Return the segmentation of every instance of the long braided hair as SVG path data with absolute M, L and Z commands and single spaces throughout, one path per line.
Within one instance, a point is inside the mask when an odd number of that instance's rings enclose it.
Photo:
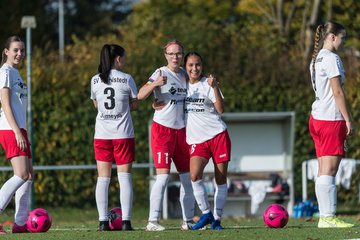
M 325 24 L 321 24 L 317 27 L 315 35 L 314 48 L 312 58 L 312 72 L 311 76 L 313 84 L 314 89 L 316 92 L 315 75 L 316 71 L 315 69 L 315 65 L 316 59 L 320 49 L 320 41 L 322 38 L 322 45 L 326 38 L 329 34 L 333 34 L 336 36 L 344 30 L 345 30 L 344 26 L 340 24 L 335 22 L 330 21 Z

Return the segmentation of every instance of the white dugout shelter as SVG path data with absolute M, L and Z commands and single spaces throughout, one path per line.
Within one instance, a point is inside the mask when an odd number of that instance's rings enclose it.
M 231 158 L 228 171 L 229 179 L 229 183 L 236 182 L 240 182 L 245 186 L 250 187 L 263 185 L 266 192 L 261 194 L 262 188 L 252 188 L 252 196 L 247 192 L 237 191 L 229 192 L 228 198 L 223 215 L 225 217 L 234 217 L 254 215 L 261 215 L 263 211 L 269 204 L 281 200 L 283 204 L 291 215 L 294 202 L 293 161 L 295 112 L 240 112 L 236 113 L 224 113 L 222 116 L 228 127 L 228 131 L 232 142 L 232 149 Z M 173 194 L 169 195 L 169 188 L 175 186 L 179 187 L 179 183 L 176 172 L 175 165 L 171 167 L 171 177 L 164 197 L 163 210 L 163 218 L 176 217 L 181 216 L 180 203 L 169 200 L 174 198 Z M 278 175 L 289 187 L 288 194 L 284 196 L 271 192 L 270 184 L 272 175 Z M 211 160 L 205 169 L 204 180 L 209 180 L 207 188 L 211 204 L 214 202 L 211 194 L 211 185 L 213 174 L 213 165 Z M 257 194 L 265 196 L 263 201 L 254 206 L 255 198 Z M 150 189 L 154 181 L 154 170 L 150 171 Z M 149 155 L 149 163 L 153 162 L 150 148 Z

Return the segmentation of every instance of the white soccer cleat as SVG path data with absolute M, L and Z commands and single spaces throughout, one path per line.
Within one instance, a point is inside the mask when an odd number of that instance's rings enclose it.
M 192 228 L 195 224 L 196 223 L 192 220 L 188 221 L 183 221 L 181 228 L 181 230 L 191 230 Z
M 145 231 L 164 231 L 165 229 L 166 228 L 162 226 L 157 222 L 148 222 L 147 227 L 146 225 Z

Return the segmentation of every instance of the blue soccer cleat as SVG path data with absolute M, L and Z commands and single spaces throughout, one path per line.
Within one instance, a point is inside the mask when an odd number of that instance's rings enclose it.
M 193 226 L 192 225 L 192 230 L 198 230 L 204 228 L 205 226 L 214 222 L 214 217 L 212 213 L 210 211 L 209 213 L 203 214 L 200 216 L 200 220 Z
M 221 226 L 221 224 L 220 220 L 216 220 L 212 222 L 211 229 L 214 230 L 222 230 L 225 228 Z

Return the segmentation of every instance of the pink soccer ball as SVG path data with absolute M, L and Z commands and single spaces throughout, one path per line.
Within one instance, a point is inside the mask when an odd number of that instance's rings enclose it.
M 52 224 L 52 219 L 48 212 L 45 209 L 39 208 L 32 210 L 29 214 L 26 225 L 28 230 L 33 233 L 46 232 L 49 230 Z
M 267 207 L 268 208 L 264 211 L 263 218 L 264 222 L 268 227 L 273 228 L 282 228 L 288 223 L 289 217 L 287 210 L 281 205 L 279 204 L 271 204 L 271 205 Z
M 121 230 L 122 228 L 122 212 L 121 208 L 117 207 L 113 208 L 112 208 L 109 213 L 109 223 L 110 229 L 115 231 L 117 230 Z

